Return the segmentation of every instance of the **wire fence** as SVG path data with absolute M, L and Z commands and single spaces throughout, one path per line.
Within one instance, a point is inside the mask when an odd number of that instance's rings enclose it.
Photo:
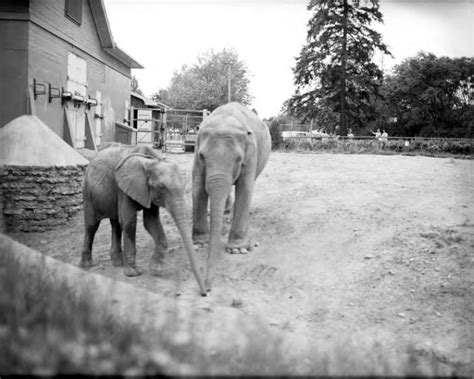
M 288 123 L 286 124 L 280 124 L 280 128 L 282 131 L 282 136 L 283 140 L 331 140 L 335 139 L 346 140 L 376 140 L 375 136 L 371 135 L 366 135 L 342 136 L 335 134 L 330 134 L 323 132 L 319 128 L 315 129 L 310 129 L 314 126 L 310 124 L 294 123 Z M 445 141 L 470 143 L 474 143 L 474 138 L 444 137 L 432 137 L 410 136 L 388 136 L 386 140 L 397 141 L 399 140 L 412 142 L 419 141 L 429 141 L 436 142 Z M 267 126 L 270 126 L 267 121 Z

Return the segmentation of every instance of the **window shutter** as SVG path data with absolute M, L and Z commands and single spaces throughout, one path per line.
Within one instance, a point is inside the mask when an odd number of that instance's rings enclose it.
M 67 17 L 68 17 L 80 25 L 82 22 L 82 0 L 66 0 L 65 3 L 65 12 Z

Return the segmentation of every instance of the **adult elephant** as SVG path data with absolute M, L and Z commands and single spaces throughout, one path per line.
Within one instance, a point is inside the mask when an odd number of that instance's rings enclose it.
M 218 108 L 202 122 L 197 137 L 193 169 L 193 241 L 202 243 L 209 240 L 206 277 L 205 281 L 206 289 L 210 291 L 215 270 L 216 260 L 221 248 L 221 235 L 224 211 L 233 185 L 235 185 L 235 198 L 233 208 L 233 219 L 228 238 L 227 250 L 233 253 L 245 253 L 252 248 L 248 235 L 251 201 L 254 189 L 255 180 L 262 171 L 268 160 L 271 147 L 271 139 L 267 126 L 258 118 L 256 114 L 238 103 L 229 103 Z M 207 215 L 207 207 L 210 199 L 210 230 Z
M 165 207 L 172 216 L 181 235 L 194 273 L 203 295 L 206 293 L 201 276 L 196 263 L 191 235 L 191 229 L 186 216 L 184 196 L 185 180 L 178 166 L 166 160 L 149 147 L 133 147 L 113 145 L 99 152 L 86 169 L 83 188 L 85 235 L 80 265 L 86 268 L 92 266 L 92 247 L 94 236 L 102 219 L 109 218 L 112 228 L 112 242 L 110 254 L 113 265 L 123 266 L 125 276 L 139 276 L 143 271 L 135 264 L 136 250 L 135 242 L 137 211 L 142 210 L 145 229 L 151 234 L 155 243 L 155 247 L 150 264 L 150 271 L 160 275 L 168 243 L 159 216 L 159 207 Z M 122 253 L 121 242 L 123 232 L 124 248 Z

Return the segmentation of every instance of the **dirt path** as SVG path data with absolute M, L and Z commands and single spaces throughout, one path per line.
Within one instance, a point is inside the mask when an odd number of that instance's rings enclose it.
M 251 235 L 261 245 L 249 255 L 222 254 L 209 305 L 217 304 L 236 308 L 245 313 L 258 315 L 270 325 L 297 334 L 303 334 L 316 343 L 331 343 L 346 339 L 379 341 L 387 351 L 401 352 L 411 343 L 418 353 L 469 372 L 474 373 L 474 336 L 472 324 L 474 317 L 474 161 L 441 158 L 393 156 L 272 153 L 269 163 L 257 182 L 252 211 Z M 162 278 L 153 277 L 147 272 L 139 278 L 125 278 L 120 270 L 111 266 L 108 255 L 110 243 L 110 227 L 108 221 L 103 221 L 96 238 L 93 254 L 97 264 L 92 271 L 171 296 L 176 292 L 175 265 L 187 267 L 182 288 L 183 301 L 196 302 L 196 286 L 180 243 L 179 234 L 167 214 L 163 213 L 164 224 L 172 250 Z M 35 233 L 13 236 L 18 240 L 62 261 L 78 264 L 83 234 L 82 214 L 69 225 L 60 230 L 41 234 Z M 139 265 L 147 269 L 153 241 L 140 223 L 137 239 Z M 191 176 L 192 154 L 170 156 L 188 172 L 188 204 L 191 217 Z M 224 228 L 231 227 L 228 219 Z M 199 254 L 204 259 L 204 249 Z

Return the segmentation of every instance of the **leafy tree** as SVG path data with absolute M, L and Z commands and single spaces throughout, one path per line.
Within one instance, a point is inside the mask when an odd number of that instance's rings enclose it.
M 474 58 L 459 58 L 437 57 L 433 54 L 420 52 L 417 56 L 409 58 L 394 68 L 393 73 L 385 79 L 383 90 L 386 101 L 383 106 L 385 114 L 389 116 L 392 121 L 391 128 L 392 134 L 412 136 L 420 135 L 425 136 L 440 136 L 465 137 L 472 136 L 472 128 L 474 109 L 473 97 L 474 83 Z
M 131 91 L 135 92 L 141 95 L 143 95 L 143 93 L 141 89 L 139 87 L 138 81 L 135 76 L 132 76 L 131 83 Z
M 175 108 L 198 109 L 207 109 L 211 111 L 219 106 L 228 102 L 228 81 L 230 73 L 231 85 L 231 101 L 236 101 L 246 105 L 250 104 L 251 98 L 249 94 L 249 81 L 247 68 L 244 62 L 240 60 L 237 53 L 232 50 L 224 50 L 216 53 L 212 50 L 202 54 L 197 58 L 197 62 L 191 66 L 183 65 L 180 71 L 176 71 L 168 88 L 160 90 L 154 97 Z
M 379 8 L 378 0 L 310 0 L 308 8 L 313 14 L 308 25 L 307 41 L 296 60 L 296 66 L 293 71 L 295 76 L 294 80 L 297 87 L 295 94 L 285 103 L 287 110 L 305 119 L 315 119 L 321 123 L 325 122 L 328 129 L 336 129 L 337 120 L 340 126 L 339 133 L 346 134 L 348 127 L 356 129 L 375 117 L 374 101 L 379 95 L 379 88 L 382 82 L 382 72 L 372 60 L 374 53 L 379 50 L 384 54 L 390 54 L 379 33 L 369 27 L 372 22 L 382 22 L 383 18 Z M 334 115 L 339 115 L 338 121 Z

